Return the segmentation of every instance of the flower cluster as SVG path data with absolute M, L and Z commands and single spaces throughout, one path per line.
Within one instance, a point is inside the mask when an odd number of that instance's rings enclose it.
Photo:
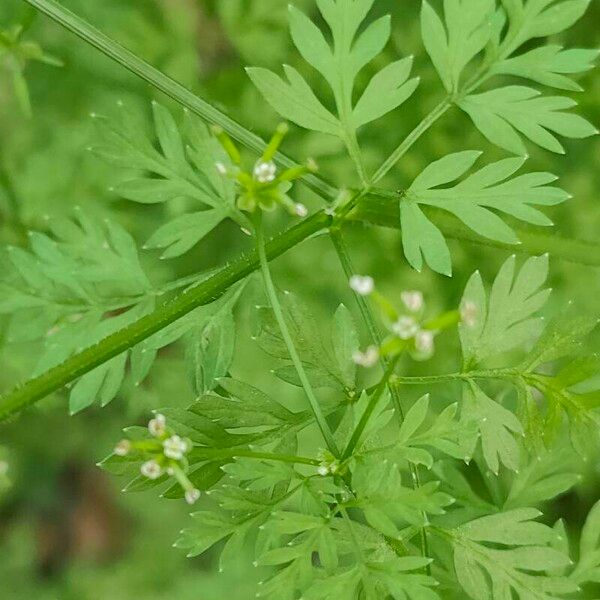
M 319 475 L 324 477 L 337 474 L 340 470 L 340 463 L 338 459 L 332 454 L 326 450 L 321 450 L 317 457 L 319 464 L 317 471 Z
M 432 320 L 424 320 L 425 304 L 422 292 L 414 290 L 401 292 L 402 309 L 398 311 L 393 303 L 376 290 L 373 278 L 369 276 L 355 275 L 350 278 L 350 287 L 356 294 L 371 298 L 381 310 L 389 335 L 384 341 L 380 348 L 371 345 L 364 351 L 357 351 L 353 357 L 354 362 L 360 366 L 367 368 L 374 366 L 382 356 L 387 357 L 395 356 L 404 351 L 408 351 L 415 360 L 427 360 L 433 356 L 435 349 L 435 337 L 443 329 L 458 322 L 458 313 L 454 311 Z
M 304 217 L 308 214 L 307 208 L 303 204 L 294 202 L 288 195 L 293 182 L 308 173 L 317 171 L 317 167 L 314 161 L 309 161 L 307 165 L 293 167 L 279 171 L 274 161 L 275 156 L 288 130 L 288 125 L 280 124 L 263 154 L 255 164 L 250 173 L 241 167 L 241 154 L 231 139 L 221 127 L 213 127 L 213 132 L 227 153 L 232 163 L 230 166 L 220 162 L 215 165 L 219 173 L 234 180 L 238 187 L 237 209 L 245 212 L 253 213 L 258 209 L 266 211 L 273 211 L 279 206 L 284 206 L 293 216 Z
M 175 478 L 184 490 L 186 502 L 191 505 L 197 502 L 200 497 L 200 491 L 193 486 L 186 474 L 189 467 L 186 456 L 192 448 L 192 444 L 190 440 L 181 437 L 172 431 L 167 425 L 167 421 L 164 415 L 158 414 L 148 422 L 148 431 L 151 437 L 141 440 L 131 440 L 127 439 L 121 440 L 116 446 L 113 453 L 119 456 L 127 456 L 131 454 L 138 454 L 144 461 L 140 469 L 141 474 L 148 479 L 157 480 L 165 475 Z

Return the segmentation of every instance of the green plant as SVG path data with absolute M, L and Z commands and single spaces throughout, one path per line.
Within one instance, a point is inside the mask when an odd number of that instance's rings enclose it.
M 52 66 L 59 67 L 64 66 L 61 60 L 49 54 L 45 53 L 37 43 L 22 39 L 32 22 L 31 17 L 23 24 L 16 25 L 6 30 L 0 32 L 0 63 L 8 72 L 12 80 L 14 91 L 21 108 L 26 115 L 31 116 L 31 103 L 27 83 L 24 75 L 27 65 L 30 61 L 38 61 Z
M 588 71 L 597 52 L 530 44 L 568 28 L 586 12 L 587 0 L 445 0 L 443 18 L 425 1 L 421 13 L 422 40 L 447 94 L 376 170 L 372 169 L 359 143 L 364 127 L 400 107 L 417 90 L 410 57 L 387 64 L 363 82 L 361 71 L 381 53 L 391 34 L 390 17 L 370 18 L 374 0 L 316 0 L 321 19 L 330 28 L 330 42 L 316 22 L 292 6 L 289 14 L 292 38 L 302 57 L 324 77 L 326 88 L 286 65 L 285 78 L 257 66 L 247 73 L 278 115 L 308 130 L 337 137 L 344 145 L 360 184 L 333 184 L 321 177 L 313 160 L 302 166 L 279 152 L 288 126 L 279 126 L 269 144 L 115 43 L 52 0 L 26 0 L 185 107 L 182 120 L 160 104 L 152 104 L 153 132 L 149 137 L 122 102 L 116 120 L 95 115 L 101 141 L 90 149 L 109 163 L 130 170 L 124 180 L 111 182 L 113 195 L 136 203 L 168 205 L 181 200 L 180 214 L 161 225 L 144 244 L 169 260 L 187 254 L 223 222 L 231 221 L 253 244 L 238 260 L 212 272 L 155 283 L 143 267 L 135 240 L 120 226 L 78 213 L 74 221 L 48 222 L 48 232 L 29 235 L 29 249 L 11 248 L 0 288 L 0 312 L 10 317 L 8 339 L 15 341 L 41 340 L 44 349 L 31 380 L 0 399 L 0 419 L 6 419 L 69 383 L 71 413 L 112 401 L 127 378 L 137 385 L 149 376 L 159 351 L 182 341 L 195 402 L 186 410 L 163 406 L 145 427 L 131 426 L 101 467 L 128 479 L 127 492 L 162 487 L 163 496 L 203 505 L 176 543 L 193 557 L 220 543 L 220 567 L 226 571 L 249 545 L 264 576 L 257 596 L 275 598 L 474 598 L 552 599 L 569 597 L 597 579 L 597 507 L 583 529 L 580 554 L 573 563 L 563 523 L 542 523 L 537 506 L 571 489 L 579 481 L 580 459 L 594 454 L 598 424 L 597 358 L 583 343 L 596 327 L 596 316 L 561 315 L 549 326 L 539 317 L 548 299 L 549 255 L 536 256 L 547 239 L 517 228 L 517 220 L 537 227 L 553 224 L 540 208 L 568 200 L 549 172 L 516 173 L 525 165 L 525 139 L 546 150 L 564 152 L 556 136 L 583 138 L 598 132 L 586 119 L 568 111 L 575 103 L 567 96 L 546 96 L 533 86 L 493 84 L 506 75 L 565 90 L 579 89 L 567 75 Z M 517 244 L 530 256 L 518 269 L 514 255 L 504 263 L 488 292 L 478 271 L 468 281 L 460 305 L 431 310 L 418 290 L 403 290 L 398 303 L 381 292 L 372 277 L 355 272 L 344 231 L 355 220 L 400 227 L 405 257 L 412 268 L 453 275 L 447 238 L 473 239 L 507 249 Z M 276 289 L 269 261 L 323 231 L 331 237 L 370 339 L 364 345 L 352 311 L 340 303 L 329 332 L 296 295 Z M 517 156 L 490 162 L 470 174 L 480 151 L 453 152 L 428 164 L 406 189 L 390 191 L 379 184 L 435 122 L 458 106 L 491 143 Z M 251 304 L 257 270 L 266 302 L 254 308 L 255 343 L 280 364 L 273 374 L 290 387 L 290 397 L 268 393 L 235 377 L 236 307 Z M 457 328 L 462 361 L 455 352 L 456 373 L 404 376 L 400 371 L 430 360 Z M 589 265 L 600 265 L 599 246 L 565 239 L 547 244 L 549 253 Z M 281 208 L 299 222 L 267 242 L 268 214 Z M 294 185 L 305 184 L 325 206 L 310 215 Z M 231 137 L 256 155 L 249 165 Z M 410 393 L 421 386 L 429 393 L 416 400 Z M 300 389 L 304 404 L 292 402 Z

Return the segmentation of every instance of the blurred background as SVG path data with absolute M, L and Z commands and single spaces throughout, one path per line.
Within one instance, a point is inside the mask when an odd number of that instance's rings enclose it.
M 256 574 L 241 556 L 238 572 L 219 576 L 212 555 L 191 560 L 170 546 L 189 519 L 183 503 L 160 499 L 155 492 L 121 495 L 118 481 L 107 477 L 94 465 L 110 452 L 123 427 L 146 421 L 151 410 L 165 404 L 185 406 L 192 400 L 180 349 L 176 346 L 164 351 L 146 383 L 139 388 L 127 385 L 107 409 L 93 408 L 74 418 L 68 417 L 65 394 L 59 393 L 32 408 L 16 421 L 0 427 L 0 598 L 4 600 L 169 598 L 210 600 L 226 596 L 238 600 L 254 597 Z M 35 16 L 20 0 L 3 0 L 0 6 L 0 31 L 23 22 L 32 23 L 25 36 L 65 64 L 61 68 L 33 61 L 25 71 L 33 112 L 25 116 L 6 68 L 0 63 L 0 243 L 25 246 L 27 230 L 45 230 L 44 216 L 69 216 L 77 204 L 93 215 L 115 218 L 142 244 L 159 223 L 185 209 L 178 204 L 143 206 L 119 200 L 108 189 L 123 176 L 85 151 L 97 138 L 90 112 L 109 114 L 121 99 L 143 120 L 149 120 L 149 101 L 154 98 L 177 110 L 167 99 L 43 16 Z M 288 37 L 285 0 L 63 0 L 69 8 L 254 131 L 267 137 L 279 120 L 246 78 L 243 66 L 258 65 L 279 69 L 283 62 L 299 66 L 317 88 L 322 82 L 300 62 Z M 359 270 L 374 274 L 385 293 L 398 296 L 401 289 L 422 289 L 433 312 L 456 306 L 469 274 L 478 267 L 490 281 L 508 253 L 476 245 L 451 242 L 456 275 L 450 280 L 427 271 L 420 275 L 410 270 L 404 261 L 398 231 L 356 226 L 348 234 Z M 423 81 L 410 102 L 369 129 L 361 138 L 369 168 L 375 168 L 442 96 L 442 88 L 422 48 L 418 24 L 419 1 L 378 0 L 375 11 L 393 14 L 393 39 L 371 70 L 401 56 L 415 54 L 415 71 Z M 557 156 L 533 147 L 528 169 L 554 172 L 574 199 L 549 210 L 559 236 L 600 241 L 600 139 L 565 141 L 567 156 Z M 331 314 L 341 300 L 354 307 L 330 243 L 325 238 L 311 241 L 274 263 L 278 284 L 299 294 L 317 314 Z M 456 109 L 420 141 L 388 178 L 389 189 L 399 189 L 429 162 L 453 151 L 482 148 L 488 162 L 503 155 L 488 144 Z M 245 243 L 234 227 L 223 226 L 194 252 L 174 261 L 157 261 L 158 253 L 144 252 L 145 267 L 156 280 L 168 280 L 218 265 L 238 253 Z M 552 299 L 548 314 L 556 314 L 572 299 L 582 311 L 599 311 L 600 271 L 554 260 L 551 266 Z M 293 128 L 283 150 L 299 159 L 316 158 L 324 174 L 340 185 L 352 185 L 354 178 L 339 142 Z M 292 393 L 269 374 L 269 359 L 250 345 L 251 309 L 242 312 L 235 374 L 275 393 Z M 574 532 L 600 495 L 600 472 L 596 461 L 589 461 L 583 483 L 547 509 L 550 515 L 564 515 Z M 30 344 L 12 344 L 5 336 L 7 323 L 0 322 L 0 392 L 29 376 L 37 349 Z M 587 16 L 558 42 L 579 47 L 600 47 L 600 2 L 593 2 Z M 587 92 L 577 95 L 581 112 L 595 124 L 600 125 L 600 72 L 591 72 L 582 79 Z M 457 368 L 457 340 L 449 336 L 439 348 L 434 369 L 441 372 Z M 313 0 L 294 0 L 302 9 L 315 12 Z M 432 371 L 426 364 L 405 366 L 413 373 Z M 304 190 L 302 200 L 315 207 L 316 201 Z

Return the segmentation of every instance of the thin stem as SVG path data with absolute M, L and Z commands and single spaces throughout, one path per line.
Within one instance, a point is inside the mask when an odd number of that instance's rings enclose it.
M 438 120 L 447 112 L 452 105 L 451 98 L 446 98 L 432 110 L 415 128 L 403 141 L 375 173 L 372 179 L 373 183 L 379 182 L 397 163 L 423 134 Z
M 344 452 L 342 457 L 345 461 L 352 455 L 362 436 L 383 394 L 388 386 L 388 383 L 398 363 L 400 357 L 399 355 L 393 359 L 389 363 L 382 379 L 377 387 L 352 435 L 347 447 Z
M 304 367 L 296 349 L 285 319 L 270 272 L 268 258 L 265 250 L 264 235 L 261 216 L 258 217 L 256 230 L 258 255 L 266 293 L 286 346 L 303 387 L 320 430 L 329 449 L 335 456 L 339 458 L 339 451 L 332 432 L 322 411 L 306 373 Z
M 330 228 L 330 236 L 347 279 L 356 273 L 351 256 L 346 244 L 341 227 L 338 225 Z M 357 303 L 363 319 L 366 325 L 373 343 L 379 347 L 383 339 L 376 324 L 374 314 L 365 297 L 358 294 L 354 294 Z M 388 385 L 391 395 L 393 403 L 399 416 L 400 422 L 404 421 L 404 411 L 402 405 L 399 391 L 397 386 Z M 412 479 L 412 484 L 413 488 L 419 488 L 421 484 L 419 470 L 417 466 L 410 462 L 409 467 Z M 425 528 L 420 528 L 420 537 L 422 556 L 429 556 L 429 545 Z M 381 358 L 384 371 L 389 367 L 389 362 L 387 358 Z
M 330 228 L 330 237 L 334 246 L 345 275 L 348 281 L 353 275 L 357 274 L 355 269 L 342 232 L 341 227 L 338 225 Z M 365 297 L 355 293 L 355 299 L 362 317 L 368 329 L 370 337 L 373 343 L 378 346 L 382 343 L 382 337 L 377 326 L 371 310 Z
M 370 184 L 363 161 L 362 156 L 356 135 L 352 132 L 347 134 L 347 138 L 346 145 L 350 156 L 354 163 L 362 184 L 363 188 L 368 189 Z
M 128 50 L 81 18 L 54 0 L 23 0 L 36 8 L 98 50 L 159 90 L 180 104 L 209 122 L 220 126 L 239 142 L 261 154 L 266 147 L 266 143 L 258 136 L 254 134 L 240 124 L 197 96 L 189 90 Z M 307 186 L 330 200 L 335 199 L 338 191 L 322 178 L 307 173 L 302 179 Z M 282 153 L 277 153 L 275 159 L 278 163 L 287 168 L 299 165 Z
M 313 466 L 317 466 L 320 464 L 318 460 L 305 457 L 274 453 L 258 452 L 242 449 L 225 449 L 201 447 L 196 447 L 193 452 L 193 456 L 198 459 L 200 456 L 214 459 L 225 458 L 236 458 L 240 457 L 261 460 L 269 460 L 293 464 L 301 464 Z

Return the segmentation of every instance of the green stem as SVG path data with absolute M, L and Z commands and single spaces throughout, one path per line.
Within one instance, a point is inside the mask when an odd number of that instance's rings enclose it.
M 600 244 L 595 242 L 565 238 L 555 234 L 541 233 L 527 229 L 513 228 L 521 243 L 517 245 L 500 242 L 482 237 L 467 227 L 455 218 L 449 216 L 440 211 L 431 211 L 435 216 L 435 222 L 446 238 L 474 244 L 480 247 L 496 248 L 512 253 L 518 253 L 536 256 L 549 252 L 551 256 L 557 259 L 594 268 L 600 266 Z M 399 198 L 398 193 L 373 188 L 365 199 L 358 202 L 349 217 L 352 221 L 366 222 L 381 226 L 400 229 Z
M 178 83 L 140 59 L 73 13 L 53 0 L 24 0 L 82 39 L 181 104 L 210 122 L 221 126 L 233 137 L 250 148 L 262 153 L 266 145 L 264 141 Z M 581 241 L 558 238 L 548 235 L 517 231 L 522 244 L 515 246 L 484 239 L 464 227 L 442 223 L 440 228 L 446 237 L 474 242 L 478 244 L 537 255 L 542 254 L 552 248 L 552 256 L 588 266 L 600 266 L 600 245 Z M 378 182 L 412 146 L 451 106 L 451 99 L 447 98 L 434 109 L 409 135 L 375 174 L 373 181 Z M 370 195 L 369 200 L 353 214 L 353 218 L 361 218 L 375 224 L 398 227 L 399 219 L 385 211 L 370 209 L 373 200 Z M 320 176 L 308 175 L 302 179 L 308 186 L 332 200 L 337 199 L 338 191 Z M 397 194 L 380 190 L 370 192 L 373 197 L 380 195 L 389 198 L 394 195 L 395 199 L 390 206 L 398 212 Z M 296 164 L 280 154 L 276 157 L 283 166 Z
M 56 367 L 18 387 L 4 396 L 0 396 L 0 422 L 12 416 L 116 356 L 134 346 L 195 309 L 216 300 L 232 286 L 258 269 L 259 263 L 258 252 L 254 251 L 243 255 L 196 286 L 185 290 L 153 312 L 125 328 L 120 330 L 91 347 L 73 356 Z M 270 260 L 277 257 L 319 231 L 331 225 L 332 217 L 321 210 L 267 243 L 266 254 Z
M 226 449 L 199 447 L 193 449 L 192 457 L 196 458 L 200 458 L 204 457 L 212 459 L 229 458 L 235 459 L 240 457 L 261 460 L 269 460 L 293 464 L 301 464 L 313 466 L 317 466 L 320 464 L 318 460 L 304 457 L 274 453 L 258 452 L 242 449 Z
M 266 293 L 268 297 L 276 320 L 281 331 L 282 336 L 307 397 L 318 426 L 329 449 L 335 456 L 339 458 L 339 451 L 332 432 L 322 411 L 311 384 L 307 376 L 303 365 L 295 346 L 287 325 L 285 319 L 270 272 L 268 258 L 265 250 L 264 235 L 261 214 L 257 212 L 258 216 L 256 230 L 258 255 Z
M 378 183 L 397 163 L 428 129 L 447 112 L 452 105 L 451 98 L 446 98 L 432 110 L 415 128 L 403 141 L 375 173 L 372 179 L 373 183 Z
M 362 436 L 369 422 L 371 417 L 388 385 L 390 379 L 398 363 L 400 357 L 399 355 L 393 359 L 389 363 L 383 377 L 378 385 L 363 414 L 359 423 L 355 429 L 347 446 L 342 456 L 343 461 L 347 459 L 352 455 Z
M 351 256 L 346 244 L 341 227 L 338 225 L 330 228 L 330 236 L 347 279 L 356 273 Z M 379 330 L 376 324 L 374 314 L 365 297 L 358 294 L 354 294 L 360 312 L 369 332 L 372 342 L 379 347 L 383 340 Z M 399 416 L 400 422 L 404 421 L 404 413 L 398 388 L 395 386 L 388 385 L 392 398 L 393 403 Z M 426 529 L 420 528 L 421 551 L 423 556 L 429 556 L 429 546 Z M 409 467 L 412 479 L 412 484 L 413 488 L 419 488 L 421 484 L 419 471 L 416 465 L 409 463 Z M 389 360 L 386 358 L 382 358 L 382 363 L 384 371 L 389 368 Z
M 159 90 L 180 104 L 209 122 L 220 126 L 239 142 L 261 154 L 266 147 L 266 143 L 258 136 L 254 134 L 240 124 L 197 96 L 189 90 L 128 50 L 56 1 L 52 0 L 23 0 L 36 8 L 98 50 Z M 331 200 L 336 198 L 338 191 L 324 180 L 311 174 L 307 174 L 302 179 L 307 186 Z M 275 157 L 279 164 L 287 168 L 299 165 L 281 153 L 277 153 Z
M 342 232 L 340 224 L 330 228 L 330 236 L 347 280 L 357 273 L 355 269 Z M 361 315 L 368 329 L 370 338 L 375 345 L 380 346 L 383 340 L 376 323 L 372 312 L 365 297 L 358 294 L 354 294 Z
M 509 368 L 505 369 L 496 369 L 480 371 L 474 371 L 463 373 L 455 373 L 440 375 L 429 376 L 407 377 L 395 375 L 391 380 L 392 385 L 425 385 L 442 383 L 446 383 L 454 381 L 471 381 L 477 379 L 492 379 L 511 380 L 520 374 L 514 369 Z

